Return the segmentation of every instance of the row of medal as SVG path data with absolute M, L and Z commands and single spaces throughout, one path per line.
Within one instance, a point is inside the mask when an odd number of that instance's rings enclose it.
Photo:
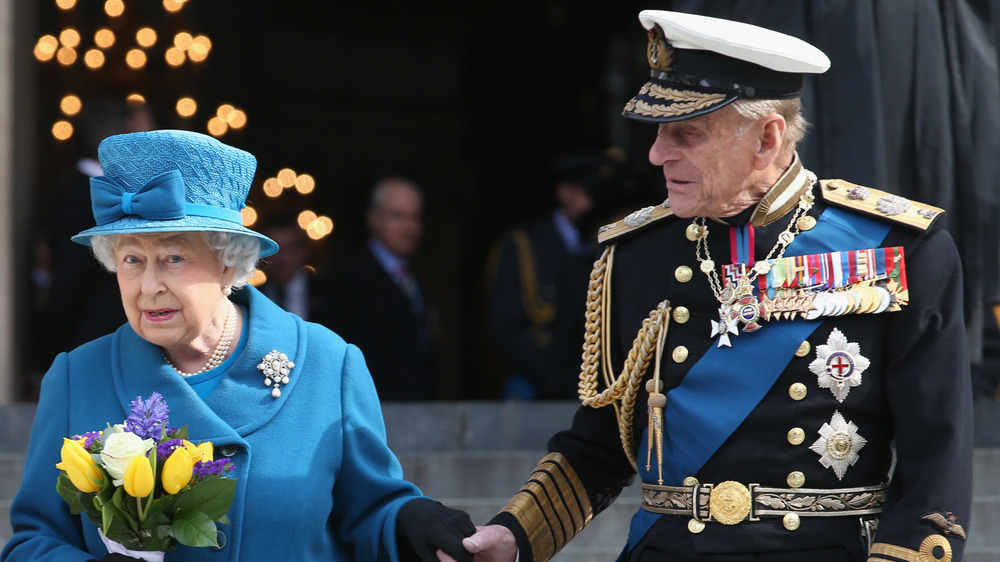
M 720 311 L 722 325 L 713 330 L 735 332 L 735 326 L 741 324 L 744 332 L 759 329 L 761 320 L 804 318 L 810 320 L 818 318 L 851 314 L 873 314 L 898 310 L 908 303 L 908 295 L 903 248 L 899 246 L 786 257 L 768 260 L 766 264 L 757 264 L 754 269 L 762 272 L 755 281 L 761 297 L 757 298 L 747 290 L 738 295 Z M 746 270 L 742 264 L 723 266 L 723 274 L 727 280 L 738 279 Z

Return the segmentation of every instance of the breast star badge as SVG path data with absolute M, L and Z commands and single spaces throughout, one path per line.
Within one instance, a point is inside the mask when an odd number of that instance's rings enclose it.
M 862 373 L 870 365 L 870 361 L 860 353 L 860 345 L 855 342 L 848 342 L 845 335 L 834 327 L 826 343 L 816 346 L 816 358 L 809 365 L 810 371 L 817 375 L 817 379 L 819 387 L 829 389 L 835 398 L 842 403 L 848 395 L 851 388 L 859 386 L 862 382 Z
M 809 447 L 812 450 L 821 456 L 820 463 L 826 468 L 832 468 L 838 479 L 842 479 L 847 469 L 859 460 L 859 452 L 868 441 L 857 433 L 857 426 L 852 422 L 847 422 L 839 411 L 835 411 L 830 422 L 824 424 L 819 431 L 820 438 Z

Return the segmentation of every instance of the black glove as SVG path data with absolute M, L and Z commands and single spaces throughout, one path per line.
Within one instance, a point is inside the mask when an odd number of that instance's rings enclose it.
M 435 552 L 440 549 L 460 562 L 473 562 L 473 554 L 468 552 L 461 544 L 462 539 L 475 533 L 476 528 L 468 514 L 462 511 L 450 508 L 428 498 L 419 498 L 410 501 L 403 505 L 397 516 L 397 535 L 401 553 L 401 558 L 406 559 L 408 554 L 423 562 L 438 562 Z

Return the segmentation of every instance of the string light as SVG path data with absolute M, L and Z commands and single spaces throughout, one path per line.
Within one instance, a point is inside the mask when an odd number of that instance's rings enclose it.
M 89 49 L 84 56 L 84 62 L 88 68 L 95 69 L 102 67 L 105 62 L 105 56 L 103 52 L 97 49 Z
M 94 41 L 96 46 L 102 49 L 107 49 L 114 45 L 115 41 L 115 35 L 113 31 L 107 28 L 103 28 L 94 33 Z
M 71 117 L 79 113 L 82 107 L 82 103 L 79 97 L 73 94 L 68 94 L 61 99 L 60 106 L 61 111 L 66 115 Z
M 197 104 L 193 98 L 189 97 L 183 97 L 178 100 L 176 104 L 176 110 L 179 116 L 187 118 L 193 116 L 197 110 Z
M 72 137 L 74 130 L 73 126 L 69 121 L 61 120 L 54 123 L 51 130 L 52 135 L 58 140 L 63 141 L 67 140 Z

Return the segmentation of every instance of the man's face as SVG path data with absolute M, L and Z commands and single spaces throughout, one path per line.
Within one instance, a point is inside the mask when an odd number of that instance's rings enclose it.
M 419 193 L 407 184 L 397 183 L 387 187 L 380 205 L 368 213 L 368 224 L 374 238 L 399 257 L 405 258 L 411 256 L 417 248 L 422 231 L 422 202 Z
M 754 171 L 754 154 L 759 138 L 753 126 L 740 135 L 739 125 L 746 122 L 730 105 L 720 110 L 684 121 L 659 124 L 656 139 L 648 152 L 651 164 L 662 167 L 671 207 L 678 217 L 711 216 L 723 217 L 735 215 L 755 202 L 750 193 Z

